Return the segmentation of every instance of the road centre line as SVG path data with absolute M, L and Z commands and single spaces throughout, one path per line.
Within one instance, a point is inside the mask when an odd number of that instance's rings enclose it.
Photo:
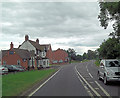
M 96 80 L 95 82 L 99 87 L 106 95 L 106 96 L 110 96 L 108 97 L 112 98 L 106 91 L 101 85 L 100 87 L 100 85 Z
M 89 71 L 87 67 L 87 64 L 86 66 L 87 72 L 89 72 Z
M 100 98 L 101 98 L 101 95 L 89 84 L 82 76 L 78 71 L 76 68 L 76 67 L 75 65 L 75 69 L 78 74 L 84 81 L 94 93 L 98 96 L 100 96 Z
M 35 90 L 30 94 L 28 95 L 29 97 L 33 95 L 35 93 L 43 86 L 51 79 L 61 70 L 61 68 L 49 78 L 42 84 Z
M 79 73 L 76 73 L 78 77 L 78 78 L 86 90 L 87 92 L 91 97 L 92 98 L 94 98 L 92 94 L 87 87 L 88 86 L 85 86 L 84 82 L 81 80 L 78 74 Z
M 89 72 L 90 77 L 93 78 L 93 77 Z
M 93 78 L 93 77 L 89 71 L 87 67 L 87 64 L 86 66 L 87 72 L 88 72 L 90 77 Z

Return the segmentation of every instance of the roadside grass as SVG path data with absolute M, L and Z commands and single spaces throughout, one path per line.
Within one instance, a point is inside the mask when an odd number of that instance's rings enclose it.
M 90 60 L 84 60 L 81 62 L 88 62 Z
M 96 60 L 95 62 L 96 66 L 100 66 L 100 60 Z
M 23 72 L 16 73 L 14 74 L 10 74 L 2 76 L 2 96 L 17 96 L 21 93 L 25 91 L 31 87 L 35 84 L 39 82 L 50 75 L 56 71 L 56 69 L 46 69 L 44 70 L 35 70 Z

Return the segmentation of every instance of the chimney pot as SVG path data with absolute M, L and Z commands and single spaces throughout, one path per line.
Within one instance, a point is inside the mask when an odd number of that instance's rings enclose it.
M 39 45 L 39 39 L 36 39 L 36 41 Z
M 27 35 L 25 35 L 25 41 L 29 40 L 29 36 Z
M 10 48 L 11 49 L 13 49 L 13 43 L 11 41 Z

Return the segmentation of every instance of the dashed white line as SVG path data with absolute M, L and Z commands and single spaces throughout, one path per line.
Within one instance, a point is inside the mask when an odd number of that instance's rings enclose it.
M 90 77 L 93 78 L 93 77 L 89 72 Z
M 100 85 L 96 80 L 95 82 L 99 87 L 106 95 L 107 96 L 109 96 L 111 98 L 109 94 L 105 91 L 103 87 L 101 86 Z
M 78 74 L 79 73 L 76 73 L 78 77 L 78 78 L 88 93 L 91 97 L 92 98 L 94 98 L 92 94 L 87 87 L 86 85 L 85 87 L 85 85 L 81 79 L 80 78 Z
M 101 96 L 90 84 L 86 81 L 78 71 L 76 68 L 76 67 L 75 65 L 75 69 L 78 74 L 84 81 L 89 87 L 97 96 Z

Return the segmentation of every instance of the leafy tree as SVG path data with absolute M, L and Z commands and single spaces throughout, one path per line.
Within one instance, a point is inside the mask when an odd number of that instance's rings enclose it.
M 100 9 L 100 14 L 98 16 L 100 22 L 102 27 L 104 27 L 106 29 L 108 25 L 110 22 L 111 21 L 115 22 L 114 23 L 113 26 L 114 32 L 110 32 L 110 35 L 115 36 L 113 37 L 117 36 L 115 37 L 120 38 L 120 1 L 118 2 L 101 2 L 99 3 Z
M 96 51 L 88 50 L 87 57 L 87 59 L 91 60 L 92 59 L 96 59 L 97 58 L 97 54 Z
M 78 61 L 82 61 L 83 59 L 83 57 L 82 56 L 78 54 L 77 56 L 76 54 L 75 60 Z
M 108 39 L 101 44 L 99 49 L 98 50 L 99 54 L 101 58 L 110 59 L 120 58 L 120 47 L 119 40 L 115 38 L 110 38 Z
M 70 58 L 70 62 L 72 60 L 75 60 L 76 54 L 75 50 L 71 48 L 70 48 L 67 50 L 68 56 Z
M 83 60 L 88 58 L 87 53 L 84 52 L 83 56 Z

